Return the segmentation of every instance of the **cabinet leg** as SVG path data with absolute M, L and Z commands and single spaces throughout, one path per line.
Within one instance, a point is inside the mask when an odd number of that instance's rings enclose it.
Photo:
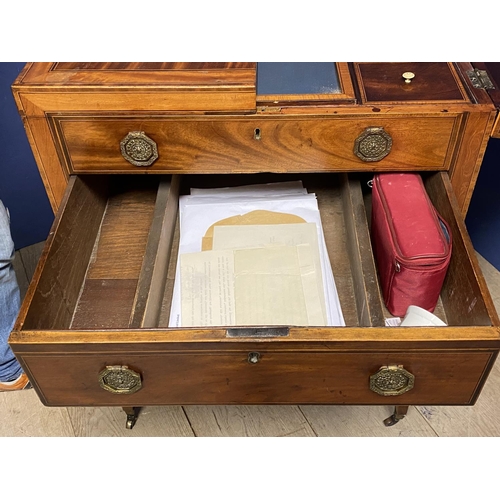
M 409 406 L 403 406 L 399 405 L 401 406 L 395 406 L 395 408 L 394 413 L 383 421 L 385 426 L 392 426 L 396 424 L 406 416 L 409 408 Z
M 127 417 L 126 422 L 126 428 L 131 430 L 134 426 L 136 422 L 140 412 L 140 407 L 122 407 L 123 411 L 125 412 Z

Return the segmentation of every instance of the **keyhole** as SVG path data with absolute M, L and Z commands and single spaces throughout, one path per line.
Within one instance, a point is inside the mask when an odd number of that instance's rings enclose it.
M 252 352 L 248 354 L 248 362 L 254 364 L 259 362 L 261 355 L 260 357 L 260 353 L 256 352 Z
M 254 131 L 254 139 L 256 140 L 260 140 L 261 138 L 261 132 L 260 128 L 256 128 Z

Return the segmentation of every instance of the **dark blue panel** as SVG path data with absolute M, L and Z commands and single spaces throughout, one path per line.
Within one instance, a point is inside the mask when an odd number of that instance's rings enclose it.
M 46 239 L 53 220 L 53 214 L 30 147 L 10 87 L 13 82 L 26 63 L 0 63 L 0 149 L 1 153 L 0 166 L 0 198 L 9 209 L 11 217 L 11 230 L 16 249 L 22 248 Z
M 337 73 L 335 63 L 331 62 L 321 63 L 313 63 L 268 62 L 264 63 L 257 63 L 257 95 L 276 94 L 323 94 L 340 93 L 341 90 Z
M 479 174 L 466 219 L 466 225 L 475 249 L 487 260 L 500 271 L 500 139 L 490 139 Z

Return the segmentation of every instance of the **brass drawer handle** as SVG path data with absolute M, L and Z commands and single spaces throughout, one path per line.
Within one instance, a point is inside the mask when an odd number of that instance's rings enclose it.
M 140 374 L 132 370 L 126 366 L 121 366 L 108 366 L 100 372 L 98 378 L 100 386 L 104 389 L 115 394 L 131 394 L 139 391 L 142 387 L 141 377 Z
M 403 365 L 391 365 L 387 366 L 382 366 L 375 374 L 370 376 L 370 389 L 378 394 L 385 396 L 396 396 L 404 393 L 410 390 L 414 387 L 415 376 L 403 368 Z
M 133 131 L 128 133 L 126 137 L 120 142 L 120 148 L 123 157 L 134 166 L 144 167 L 149 166 L 158 159 L 158 152 L 156 143 L 142 131 Z
M 381 127 L 368 127 L 356 138 L 354 146 L 354 152 L 362 161 L 369 162 L 374 162 L 379 161 L 386 157 L 390 153 L 392 146 L 392 137 Z

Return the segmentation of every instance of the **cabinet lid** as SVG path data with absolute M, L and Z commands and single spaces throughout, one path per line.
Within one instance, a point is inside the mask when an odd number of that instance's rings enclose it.
M 256 62 L 207 62 L 201 63 L 159 62 L 137 63 L 95 62 L 51 62 L 49 63 L 28 63 L 13 85 L 14 89 L 21 92 L 49 93 L 54 92 L 85 93 L 96 92 L 97 94 L 123 92 L 157 94 L 157 100 L 162 100 L 157 93 L 164 94 L 169 100 L 169 106 L 172 111 L 203 111 L 254 112 L 256 107 Z
M 373 63 L 353 63 L 363 103 L 373 104 L 378 103 L 384 104 L 397 103 L 467 103 L 471 102 L 453 63 L 441 62 L 400 62 L 396 63 L 377 62 Z

